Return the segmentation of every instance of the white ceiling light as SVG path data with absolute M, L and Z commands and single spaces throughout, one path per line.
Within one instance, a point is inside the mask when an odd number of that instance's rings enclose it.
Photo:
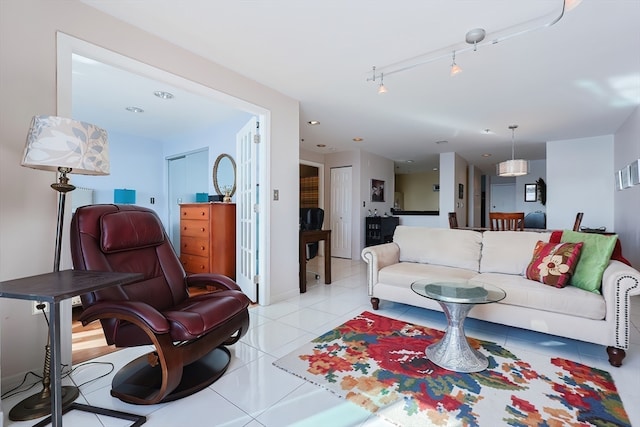
M 468 31 L 465 36 L 465 41 L 444 47 L 440 49 L 393 63 L 379 68 L 380 73 L 376 73 L 376 66 L 373 67 L 373 75 L 366 80 L 374 82 L 384 74 L 388 76 L 439 60 L 450 57 L 452 51 L 459 54 L 468 51 L 477 51 L 478 47 L 493 45 L 514 37 L 522 35 L 541 28 L 552 26 L 561 20 L 566 12 L 576 7 L 582 0 L 561 0 L 562 6 L 559 12 L 554 12 L 488 34 L 481 28 L 475 28 Z M 455 57 L 451 69 L 451 76 L 459 73 L 462 69 L 455 64 Z M 380 83 L 378 92 L 383 85 Z
M 528 174 L 529 163 L 527 160 L 519 159 L 514 159 L 515 147 L 515 140 L 514 136 L 515 130 L 519 125 L 510 125 L 509 128 L 512 132 L 512 159 L 502 162 L 497 165 L 497 175 L 504 177 L 513 177 L 522 176 Z
M 156 91 L 155 90 L 154 95 L 162 99 L 173 99 L 174 97 L 175 96 L 171 93 L 163 91 Z
M 131 112 L 138 113 L 142 113 L 145 111 L 142 108 L 133 106 L 129 106 L 131 107 L 126 107 L 126 110 Z

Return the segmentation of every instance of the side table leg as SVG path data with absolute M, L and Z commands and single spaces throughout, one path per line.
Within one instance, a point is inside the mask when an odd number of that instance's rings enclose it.
M 455 303 L 439 302 L 445 314 L 448 324 L 445 334 L 440 341 L 429 346 L 425 350 L 427 358 L 442 368 L 453 371 L 466 373 L 484 371 L 488 366 L 488 361 L 486 357 L 470 346 L 465 335 L 464 328 L 464 321 L 468 313 L 474 306 L 473 304 L 459 304 Z
M 62 427 L 62 392 L 61 369 L 61 360 L 60 337 L 61 332 L 60 321 L 60 302 L 55 302 L 50 304 L 50 318 L 51 362 L 51 402 L 52 410 L 51 414 L 53 427 Z

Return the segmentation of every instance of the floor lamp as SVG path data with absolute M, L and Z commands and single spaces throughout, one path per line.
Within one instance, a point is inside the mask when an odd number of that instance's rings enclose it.
M 109 175 L 108 143 L 106 131 L 94 125 L 56 116 L 34 116 L 28 133 L 22 166 L 59 173 L 58 180 L 50 186 L 59 193 L 54 262 L 54 272 L 60 271 L 60 262 L 66 193 L 74 190 L 75 186 L 69 183 L 68 173 L 91 175 Z M 10 410 L 9 418 L 14 421 L 28 420 L 45 416 L 51 413 L 51 392 L 50 383 L 51 363 L 50 341 L 45 347 L 45 358 L 42 383 L 43 390 L 21 401 Z M 79 396 L 79 389 L 74 386 L 64 386 L 62 392 L 62 402 L 63 410 Z

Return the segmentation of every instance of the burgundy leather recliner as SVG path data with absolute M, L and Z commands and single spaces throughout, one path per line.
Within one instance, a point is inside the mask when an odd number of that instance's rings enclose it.
M 113 378 L 111 394 L 126 402 L 137 404 L 153 404 L 182 398 L 207 387 L 224 373 L 230 361 L 230 352 L 224 345 L 233 344 L 245 334 L 249 325 L 249 299 L 232 279 L 218 274 L 200 274 L 186 275 L 157 215 L 152 210 L 132 205 L 91 205 L 78 208 L 73 216 L 70 233 L 73 264 L 76 270 L 85 270 L 141 273 L 144 278 L 131 284 L 113 287 L 82 295 L 83 312 L 80 319 L 85 324 L 100 318 L 107 343 L 120 347 L 127 347 L 154 344 L 155 350 L 134 360 L 121 369 Z M 215 291 L 189 297 L 188 286 L 215 287 Z

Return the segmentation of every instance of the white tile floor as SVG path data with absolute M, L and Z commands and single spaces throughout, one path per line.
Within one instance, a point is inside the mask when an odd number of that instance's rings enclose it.
M 233 358 L 227 373 L 207 389 L 176 402 L 150 406 L 128 405 L 109 395 L 111 376 L 80 386 L 80 401 L 102 407 L 147 415 L 146 427 L 177 426 L 271 427 L 290 426 L 384 426 L 389 425 L 376 416 L 335 396 L 331 393 L 273 366 L 273 361 L 365 310 L 371 310 L 366 289 L 365 264 L 359 261 L 333 259 L 333 283 L 329 285 L 310 279 L 307 293 L 266 307 L 251 308 L 251 328 L 240 342 L 230 347 Z M 561 356 L 609 371 L 612 375 L 633 425 L 640 425 L 640 307 L 640 297 L 633 297 L 632 318 L 634 329 L 631 339 L 632 344 L 621 368 L 613 368 L 607 363 L 605 347 L 469 319 L 465 325 L 468 335 L 493 341 L 512 349 Z M 411 322 L 442 329 L 446 326 L 442 313 L 383 301 L 378 313 Z M 127 426 L 129 422 L 76 411 L 64 415 L 63 425 L 77 427 L 110 426 Z M 105 365 L 87 364 L 80 367 L 73 373 L 73 380 L 77 385 L 99 376 L 108 369 Z M 117 369 L 149 348 L 124 349 L 95 360 L 113 362 Z M 34 422 L 10 422 L 7 417 L 11 407 L 30 393 L 2 400 L 5 426 L 32 426 Z

